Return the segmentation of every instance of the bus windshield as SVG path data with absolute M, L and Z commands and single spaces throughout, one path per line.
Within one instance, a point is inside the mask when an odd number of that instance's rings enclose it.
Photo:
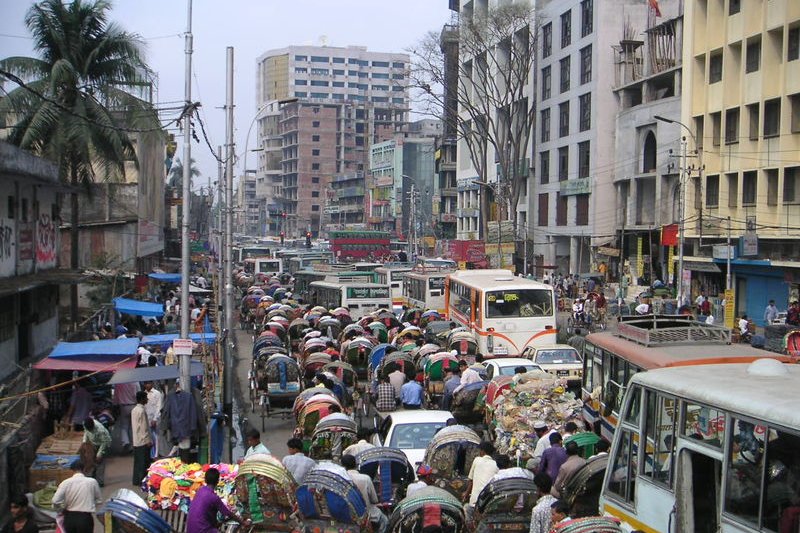
M 548 317 L 552 315 L 552 297 L 550 291 L 539 289 L 515 289 L 507 290 L 490 291 L 486 293 L 486 318 Z

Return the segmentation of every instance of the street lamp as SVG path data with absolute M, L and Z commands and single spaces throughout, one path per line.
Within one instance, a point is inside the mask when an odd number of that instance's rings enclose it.
M 678 309 L 683 305 L 683 278 L 685 218 L 685 178 L 689 171 L 687 167 L 687 141 L 685 135 L 681 139 L 681 173 L 679 179 L 679 199 L 680 203 L 679 212 L 679 249 L 677 281 L 677 293 Z M 669 124 L 678 124 L 687 131 L 697 146 L 696 139 L 690 128 L 681 122 L 658 115 L 654 115 L 655 120 Z

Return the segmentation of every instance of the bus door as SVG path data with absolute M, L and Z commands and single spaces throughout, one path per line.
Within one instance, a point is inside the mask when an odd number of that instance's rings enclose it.
M 676 477 L 676 504 L 671 516 L 672 530 L 676 533 L 715 533 L 719 530 L 721 509 L 720 508 L 721 497 L 722 459 L 721 455 L 700 446 L 679 447 Z

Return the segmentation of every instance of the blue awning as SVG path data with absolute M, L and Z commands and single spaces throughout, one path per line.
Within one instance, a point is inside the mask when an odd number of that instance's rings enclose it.
M 163 305 L 159 303 L 149 302 L 123 298 L 114 298 L 115 309 L 120 312 L 132 315 L 152 317 L 164 316 Z
M 112 385 L 117 384 L 150 381 L 161 381 L 179 378 L 179 369 L 177 365 L 169 365 L 167 366 L 141 367 L 132 369 L 121 369 L 116 372 L 109 382 Z M 190 376 L 200 376 L 204 375 L 204 365 L 199 361 L 191 361 L 190 370 Z
M 180 335 L 176 333 L 167 334 L 149 335 L 143 337 L 140 343 L 142 345 L 153 346 L 158 345 L 164 348 L 168 347 L 172 344 L 173 340 L 180 338 Z M 189 337 L 196 343 L 201 344 L 213 344 L 216 340 L 216 333 L 190 333 Z
M 112 356 L 129 357 L 135 355 L 139 346 L 139 338 L 124 338 L 122 339 L 104 340 L 77 342 L 61 342 L 54 348 L 48 357 L 68 357 L 91 356 Z
M 161 282 L 168 283 L 181 283 L 182 278 L 181 274 L 177 273 L 150 273 L 149 276 L 150 278 Z

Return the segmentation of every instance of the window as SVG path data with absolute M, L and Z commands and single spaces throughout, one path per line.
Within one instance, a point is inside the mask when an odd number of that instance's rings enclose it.
M 405 102 L 406 101 L 402 98 L 392 98 L 391 101 L 395 104 L 404 104 Z
M 565 146 L 558 149 L 558 163 L 559 181 L 564 181 L 568 179 L 569 167 L 569 147 Z
M 767 182 L 767 205 L 772 206 L 778 206 L 778 169 L 765 169 L 765 175 Z
M 551 66 L 548 66 L 542 69 L 542 86 L 541 97 L 543 101 L 551 97 Z
M 319 205 L 317 204 L 312 204 L 312 212 L 318 212 L 319 210 Z
M 320 170 L 320 164 L 318 163 L 312 163 L 312 170 Z
M 763 136 L 766 137 L 778 136 L 780 129 L 780 98 L 764 102 L 764 113 Z
M 347 88 L 358 88 L 359 84 L 354 82 L 348 82 L 347 86 L 349 87 Z
M 372 90 L 377 91 L 387 91 L 389 90 L 389 86 L 387 85 L 372 85 Z
M 372 102 L 383 103 L 389 102 L 388 101 L 388 97 L 381 97 L 375 96 L 371 98 Z
M 560 92 L 562 93 L 568 91 L 570 87 L 570 56 L 567 56 L 560 61 Z
M 297 91 L 293 94 L 298 98 L 303 98 L 307 97 L 307 92 L 303 91 Z
M 561 48 L 565 48 L 571 44 L 571 9 L 561 15 Z
M 311 80 L 310 84 L 311 86 L 324 87 L 328 87 L 330 83 L 326 80 Z
M 709 63 L 709 83 L 716 83 L 721 81 L 722 77 L 723 67 L 722 58 L 722 54 L 723 53 L 719 52 L 711 55 Z
M 616 452 L 611 462 L 613 475 L 608 476 L 607 492 L 614 497 L 623 501 L 632 502 L 635 494 L 635 484 L 637 465 L 638 461 L 637 452 L 638 447 L 634 443 L 632 437 L 633 432 L 629 429 L 620 427 L 616 430 L 620 432 L 620 436 Z
M 731 173 L 726 175 L 728 190 L 728 207 L 734 208 L 738 206 L 738 173 Z
M 405 68 L 405 64 L 402 62 L 393 62 L 392 64 L 392 68 L 398 68 L 402 69 Z
M 329 61 L 329 57 L 325 56 L 311 56 L 311 62 L 318 63 L 328 63 Z
M 320 135 L 312 135 L 312 142 L 319 142 L 320 140 Z
M 541 142 L 548 142 L 550 139 L 550 108 L 541 111 L 541 118 L 540 122 L 541 134 Z
M 579 131 L 588 131 L 591 127 L 591 94 L 587 93 L 579 97 Z
M 752 141 L 758 140 L 759 132 L 759 104 L 751 104 L 747 106 L 749 126 L 749 139 Z
M 549 151 L 540 152 L 540 183 L 545 184 L 549 183 L 550 165 L 550 155 Z
M 345 58 L 338 57 L 334 57 L 333 59 L 333 63 L 338 64 L 344 64 L 345 62 Z
M 590 45 L 580 50 L 580 82 L 583 84 L 590 82 L 592 78 L 592 46 Z
M 755 205 L 757 194 L 757 171 L 749 171 L 743 173 L 742 188 L 742 206 Z
M 333 71 L 332 71 L 334 76 L 341 75 L 345 75 L 345 70 L 341 69 L 333 69 Z
M 800 202 L 800 195 L 797 194 L 800 186 L 800 167 L 786 167 L 784 170 L 783 195 L 783 203 L 787 204 Z
M 579 167 L 578 172 L 578 178 L 588 178 L 590 173 L 590 141 L 585 141 L 578 144 L 578 163 Z
M 328 98 L 328 93 L 312 92 L 311 91 L 310 96 L 310 97 L 316 99 L 324 99 Z
M 7 196 L 7 218 L 12 219 L 16 218 L 16 200 L 14 196 Z
M 389 79 L 390 77 L 388 73 L 373 73 L 372 76 L 373 79 Z
M 296 67 L 295 69 L 295 73 L 307 73 L 308 71 L 308 69 L 304 67 Z
M 585 226 L 589 224 L 589 195 L 587 194 L 576 195 L 576 213 L 575 224 L 578 226 Z
M 359 78 L 367 78 L 369 77 L 369 73 L 367 72 L 359 72 L 358 75 Z M 378 76 L 373 76 L 376 77 L 380 77 Z
M 397 80 L 403 80 L 404 78 L 404 74 L 400 74 L 394 73 L 396 74 L 392 74 L 392 79 Z
M 704 140 L 704 118 L 701 114 L 700 116 L 694 117 L 695 129 L 695 137 L 698 149 L 702 149 Z
M 749 73 L 758 71 L 760 67 L 761 47 L 761 40 L 760 39 L 752 39 L 748 41 L 746 52 L 746 72 Z
M 789 96 L 790 112 L 790 129 L 791 133 L 800 133 L 800 92 Z
M 549 193 L 540 193 L 538 196 L 538 226 L 548 226 L 549 210 Z
M 706 178 L 706 199 L 705 203 L 706 207 L 718 207 L 719 203 L 719 175 L 708 175 Z
M 729 0 L 729 15 L 733 15 L 739 13 L 741 9 L 741 0 Z
M 316 75 L 327 76 L 329 73 L 329 69 L 321 68 L 313 68 L 311 69 L 311 73 L 312 75 Z
M 547 23 L 542 30 L 542 57 L 545 58 L 550 56 L 552 52 L 552 23 Z
M 559 136 L 564 137 L 569 135 L 569 120 L 570 110 L 569 101 L 565 101 L 559 105 Z
M 320 150 L 318 149 L 312 149 L 312 156 L 319 156 L 320 154 Z
M 567 226 L 568 196 L 563 196 L 557 192 L 556 195 L 556 225 L 561 226 Z
M 349 70 L 348 73 L 349 76 L 353 76 L 357 77 L 359 74 L 359 72 L 354 70 Z
M 312 121 L 312 127 L 315 128 L 319 128 L 320 126 L 320 121 Z
M 796 27 L 790 29 L 788 33 L 788 38 L 787 61 L 792 61 L 800 59 L 800 27 Z
M 719 146 L 721 139 L 721 112 L 716 112 L 709 115 L 712 125 L 712 142 L 714 146 Z
M 740 112 L 738 106 L 737 108 L 733 108 L 726 111 L 725 120 L 725 144 L 733 144 L 739 142 L 739 130 Z
M 308 84 L 307 80 L 301 79 L 296 79 L 295 81 L 295 85 L 304 86 L 305 86 Z
M 312 197 L 318 197 L 320 196 L 320 192 L 318 191 L 312 191 Z
M 346 84 L 342 81 L 333 81 L 332 84 L 333 87 L 338 87 L 343 88 L 345 85 Z
M 307 61 L 307 56 L 303 55 L 295 55 L 295 61 L 303 62 Z
M 645 398 L 645 433 L 648 444 L 645 448 L 645 459 L 642 464 L 642 475 L 655 482 L 671 486 L 674 468 L 676 411 L 678 404 L 675 398 L 662 395 L 652 391 L 647 391 Z
M 333 100 L 343 100 L 344 98 L 344 94 L 337 94 L 335 93 L 331 95 Z
M 319 184 L 320 182 L 320 178 L 318 177 L 312 177 L 312 184 Z
M 583 0 L 581 3 L 581 37 L 585 37 L 593 32 L 593 0 Z
M 348 60 L 348 64 L 353 64 L 358 65 L 360 64 L 360 60 L 356 58 L 349 58 Z

